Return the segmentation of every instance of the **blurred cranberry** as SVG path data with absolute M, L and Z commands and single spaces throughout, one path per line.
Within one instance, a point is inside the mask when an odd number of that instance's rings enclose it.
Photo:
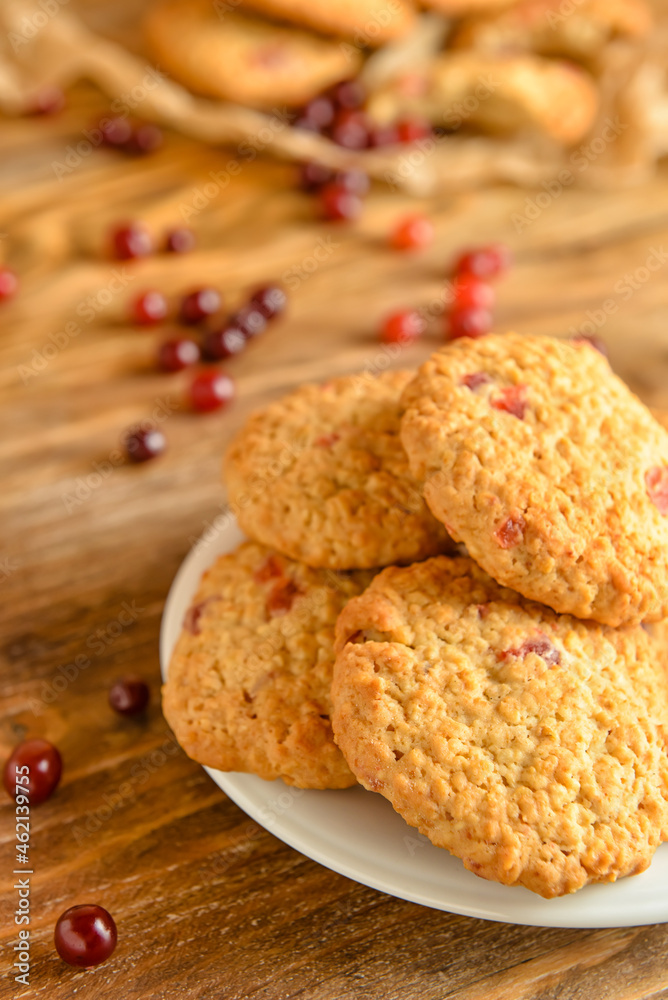
M 406 217 L 397 224 L 390 237 L 390 243 L 393 248 L 400 250 L 416 250 L 421 249 L 431 244 L 434 238 L 434 226 L 425 215 L 415 214 Z
M 416 117 L 402 120 L 396 123 L 397 136 L 400 143 L 405 144 L 411 143 L 423 138 L 432 136 L 433 132 L 431 123 L 426 119 Z
M 487 279 L 496 277 L 509 269 L 512 261 L 512 255 L 510 249 L 505 244 L 498 243 L 473 249 L 466 252 L 459 257 L 455 265 L 455 271 L 459 274 L 469 274 L 476 278 Z
M 214 287 L 204 287 L 192 291 L 183 297 L 179 313 L 180 321 L 187 325 L 195 325 L 216 313 L 220 308 L 222 300 L 220 294 Z
M 338 112 L 329 134 L 333 141 L 344 148 L 352 150 L 359 150 L 367 148 L 370 143 L 370 135 L 371 127 L 368 119 L 364 111 L 344 109 Z
M 196 242 L 193 231 L 187 227 L 183 226 L 173 228 L 166 233 L 165 242 L 165 248 L 167 252 L 180 253 L 189 252 L 194 249 Z
M 359 196 L 349 191 L 342 184 L 330 183 L 323 188 L 320 194 L 321 207 L 324 218 L 333 221 L 347 220 L 351 221 L 359 217 L 362 211 L 363 203 Z
M 229 322 L 218 329 L 206 332 L 202 341 L 202 355 L 205 360 L 210 361 L 224 360 L 241 352 L 246 345 L 248 337 L 234 322 Z
M 190 387 L 190 398 L 193 409 L 200 412 L 208 412 L 224 407 L 233 399 L 235 392 L 234 382 L 230 376 L 223 372 L 215 371 L 211 372 L 203 372 L 196 376 Z
M 124 146 L 124 150 L 129 153 L 137 155 L 142 155 L 150 153 L 161 147 L 164 140 L 164 136 L 162 130 L 157 126 L 151 123 L 141 123 L 132 128 L 130 136 Z
M 162 371 L 169 372 L 179 371 L 196 363 L 200 360 L 200 349 L 196 342 L 188 338 L 173 338 L 162 343 L 158 350 L 158 366 Z
M 167 316 L 168 309 L 167 300 L 161 291 L 151 290 L 142 293 L 136 298 L 132 304 L 131 315 L 133 320 L 140 325 L 153 325 L 160 322 Z
M 385 343 L 409 344 L 415 340 L 424 332 L 426 325 L 424 318 L 415 310 L 404 310 L 393 313 L 385 319 L 381 329 L 381 340 Z
M 154 250 L 153 237 L 143 224 L 137 222 L 133 222 L 117 228 L 112 232 L 112 242 L 115 255 L 118 259 L 127 260 L 150 255 Z
M 364 105 L 367 96 L 364 85 L 357 79 L 350 79 L 341 82 L 331 87 L 328 93 L 338 108 L 350 110 L 355 110 L 360 108 Z
M 332 180 L 333 172 L 330 168 L 313 161 L 300 164 L 299 171 L 299 184 L 302 189 L 308 192 L 315 192 Z
M 488 309 L 474 307 L 455 309 L 447 317 L 446 333 L 449 339 L 455 339 L 463 337 L 478 338 L 490 332 L 492 325 L 492 316 Z
M 270 285 L 262 287 L 255 291 L 250 300 L 251 304 L 260 310 L 267 320 L 271 320 L 281 314 L 284 310 L 287 304 L 287 295 L 283 288 L 277 285 Z
M 0 302 L 6 301 L 14 296 L 18 289 L 18 278 L 14 271 L 4 266 L 0 268 Z

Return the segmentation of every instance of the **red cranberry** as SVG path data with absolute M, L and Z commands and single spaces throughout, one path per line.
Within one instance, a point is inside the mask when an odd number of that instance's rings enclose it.
M 324 218 L 333 221 L 345 220 L 350 221 L 358 218 L 362 212 L 363 204 L 362 199 L 357 195 L 349 191 L 341 184 L 331 183 L 323 187 L 320 195 L 322 211 Z
M 337 171 L 334 177 L 334 182 L 342 186 L 348 191 L 357 195 L 363 197 L 367 194 L 370 188 L 370 180 L 367 173 L 357 168 L 349 168 L 349 169 Z
M 268 321 L 280 315 L 284 310 L 287 304 L 287 295 L 282 287 L 275 285 L 268 285 L 260 288 L 254 292 L 250 300 L 251 305 L 256 306 Z
M 139 463 L 155 458 L 164 452 L 166 445 L 164 434 L 156 428 L 139 428 L 128 433 L 125 439 L 125 445 L 127 456 L 132 462 Z
M 524 537 L 524 532 L 526 525 L 524 517 L 520 514 L 515 514 L 508 517 L 499 527 L 494 533 L 494 537 L 501 548 L 506 549 L 514 547 L 522 542 Z
M 230 376 L 222 372 L 203 372 L 195 377 L 190 388 L 190 398 L 193 409 L 199 412 L 208 412 L 224 407 L 233 399 L 235 392 L 234 382 Z
M 347 149 L 354 150 L 366 149 L 370 143 L 370 124 L 365 113 L 358 110 L 343 110 L 338 113 L 330 131 L 330 136 L 335 143 Z
M 474 392 L 475 390 L 483 385 L 491 383 L 491 377 L 484 372 L 474 372 L 476 373 L 467 374 L 461 377 L 460 384 L 465 386 Z
M 151 123 L 141 123 L 132 128 L 130 136 L 124 147 L 125 152 L 137 155 L 144 155 L 153 152 L 162 146 L 164 139 L 162 130 L 157 126 Z
M 668 466 L 656 466 L 649 469 L 645 475 L 645 482 L 648 495 L 650 499 L 662 516 L 668 515 Z
M 103 119 L 99 124 L 99 129 L 102 134 L 102 141 L 107 145 L 116 148 L 123 148 L 130 141 L 132 134 L 132 126 L 129 120 L 125 117 L 113 117 L 115 118 Z
M 0 267 L 0 302 L 6 301 L 14 296 L 18 289 L 18 277 L 12 270 L 6 267 Z
M 167 232 L 165 240 L 165 248 L 167 252 L 178 253 L 183 253 L 192 251 L 196 244 L 194 233 L 189 227 L 175 227 Z
M 458 274 L 467 274 L 480 279 L 494 278 L 508 270 L 512 261 L 511 253 L 508 247 L 499 243 L 465 252 L 456 262 L 455 269 Z
M 241 352 L 246 345 L 247 337 L 239 327 L 233 324 L 227 324 L 219 329 L 207 332 L 204 336 L 202 343 L 202 354 L 204 359 L 208 361 L 216 361 L 225 359 Z
M 492 326 L 492 316 L 488 309 L 472 307 L 471 308 L 453 309 L 447 318 L 447 334 L 450 340 L 462 337 L 477 338 L 489 332 Z
M 68 908 L 58 919 L 55 929 L 54 941 L 56 949 L 61 958 L 69 965 L 86 968 L 91 968 L 100 964 L 110 957 L 116 947 L 117 939 L 117 928 L 111 915 L 103 907 L 93 904 L 82 904 Z
M 27 794 L 30 806 L 40 804 L 51 796 L 59 782 L 62 770 L 62 762 L 60 754 L 56 747 L 44 739 L 37 738 L 28 740 L 16 746 L 4 766 L 3 781 L 8 794 L 14 799 L 17 794 Z M 26 784 L 25 779 L 26 774 L 28 779 Z
M 244 306 L 230 317 L 230 324 L 241 330 L 249 340 L 262 333 L 266 329 L 267 323 L 267 319 L 262 311 L 255 304 L 251 303 Z
M 330 88 L 328 92 L 331 97 L 338 108 L 352 110 L 361 108 L 364 104 L 367 96 L 364 85 L 358 79 L 350 79 L 339 83 Z
M 491 285 L 467 275 L 456 277 L 452 287 L 453 301 L 453 309 L 458 311 L 463 309 L 476 308 L 491 310 L 495 303 L 495 292 Z
M 134 222 L 118 228 L 112 233 L 112 239 L 115 255 L 118 259 L 125 260 L 147 256 L 154 252 L 153 238 L 146 227 L 139 223 Z
M 509 649 L 496 655 L 499 660 L 505 660 L 511 658 L 524 658 L 530 653 L 534 653 L 541 657 L 548 666 L 556 665 L 560 663 L 561 659 L 560 651 L 545 637 L 536 637 L 525 640 L 523 644 L 517 648 Z
M 314 442 L 314 446 L 330 449 L 341 439 L 341 435 L 337 432 L 331 432 L 331 433 L 319 436 Z
M 381 334 L 381 340 L 386 343 L 408 344 L 415 340 L 424 332 L 426 324 L 424 319 L 416 310 L 405 310 L 394 313 L 387 317 L 382 327 Z
M 299 588 L 292 580 L 286 578 L 277 581 L 273 586 L 266 600 L 266 608 L 270 617 L 276 617 L 284 615 L 291 609 L 295 599 L 302 593 Z
M 277 577 L 283 576 L 284 572 L 284 566 L 275 555 L 269 555 L 254 574 L 254 578 L 256 582 L 261 583 Z
M 108 699 L 110 707 L 121 715 L 130 716 L 143 712 L 148 705 L 150 694 L 148 685 L 140 678 L 131 676 L 116 681 L 109 690 Z
M 524 419 L 527 406 L 527 386 L 523 384 L 500 389 L 498 395 L 491 400 L 491 404 L 495 409 L 509 413 L 519 419 Z
M 177 372 L 200 361 L 200 349 L 196 342 L 187 338 L 175 338 L 161 343 L 158 353 L 158 367 L 165 372 Z
M 414 250 L 421 249 L 431 244 L 434 238 L 434 227 L 430 220 L 423 215 L 410 215 L 401 220 L 391 234 L 390 241 L 392 247 L 399 250 Z
M 193 291 L 185 296 L 182 301 L 179 315 L 180 321 L 187 325 L 195 325 L 215 314 L 221 307 L 221 295 L 215 288 L 205 287 Z
M 140 294 L 135 300 L 132 306 L 132 315 L 136 323 L 143 325 L 152 325 L 160 322 L 166 317 L 168 310 L 167 300 L 161 292 L 153 290 Z
M 608 358 L 608 351 L 606 343 L 600 338 L 594 335 L 577 334 L 571 341 L 575 344 L 587 344 L 605 357 Z
M 371 125 L 370 130 L 369 142 L 370 146 L 379 148 L 401 144 L 400 143 L 399 133 L 395 124 L 387 124 L 383 125 Z
M 66 98 L 64 92 L 58 85 L 50 84 L 42 87 L 38 92 L 30 108 L 30 113 L 36 115 L 50 115 L 58 113 L 64 109 L 66 105 Z
M 299 182 L 301 187 L 308 192 L 315 192 L 331 181 L 333 176 L 333 171 L 328 167 L 322 165 L 316 162 L 304 162 L 299 169 Z
M 431 123 L 425 119 L 417 117 L 403 120 L 396 123 L 396 130 L 398 141 L 403 144 L 407 144 L 432 135 L 433 131 Z
M 324 129 L 331 125 L 334 120 L 335 114 L 335 105 L 333 100 L 329 96 L 321 95 L 311 100 L 304 108 L 302 118 L 311 124 L 318 130 Z

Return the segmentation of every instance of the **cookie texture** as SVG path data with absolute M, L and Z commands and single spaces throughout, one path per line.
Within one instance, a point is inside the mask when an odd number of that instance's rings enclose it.
M 521 885 L 547 898 L 573 892 L 589 882 L 606 882 L 647 869 L 657 845 L 668 837 L 668 687 L 666 673 L 652 636 L 641 625 L 615 629 L 557 614 L 496 584 L 468 558 L 439 557 L 409 567 L 384 569 L 364 593 L 349 603 L 337 623 L 337 654 L 332 689 L 334 735 L 354 774 L 367 789 L 381 793 L 407 822 L 457 857 L 475 874 L 510 886 Z
M 163 712 L 185 752 L 202 764 L 223 770 L 254 773 L 267 780 L 282 778 L 286 783 L 304 788 L 342 788 L 355 781 L 333 740 L 330 721 L 330 693 L 335 619 L 349 598 L 361 592 L 373 577 L 371 573 L 340 574 L 310 569 L 255 543 L 246 542 L 231 554 L 224 555 L 205 573 L 186 618 L 172 658 L 163 692 Z
M 185 86 L 203 95 L 269 110 L 284 104 L 295 106 L 303 104 L 329 86 L 357 72 L 362 61 L 358 50 L 344 51 L 338 42 L 296 28 L 280 26 L 234 9 L 220 12 L 210 0 L 159 0 L 149 9 L 144 22 L 144 32 L 150 53 L 159 65 Z
M 411 30 L 415 22 L 415 8 L 406 0 L 329 0 L 245 0 L 244 7 L 269 16 L 285 20 L 329 34 L 347 38 L 362 46 L 377 46 L 402 37 Z
M 445 530 L 426 508 L 419 486 L 409 472 L 408 462 L 399 438 L 399 397 L 412 375 L 408 372 L 388 372 L 376 378 L 369 375 L 345 376 L 320 385 L 308 384 L 253 415 L 229 448 L 225 463 L 225 477 L 231 506 L 243 530 L 250 536 L 312 566 L 338 569 L 367 568 L 416 560 L 446 551 L 450 544 Z
M 452 342 L 425 363 L 403 394 L 402 438 L 413 474 L 424 483 L 424 495 L 430 507 L 456 541 L 464 543 L 471 557 L 497 581 L 560 612 L 615 626 L 644 620 L 653 621 L 668 617 L 668 434 L 586 340 L 572 342 L 507 334 Z

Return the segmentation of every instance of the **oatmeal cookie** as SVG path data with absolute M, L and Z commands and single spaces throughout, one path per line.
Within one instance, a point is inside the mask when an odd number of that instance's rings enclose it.
M 288 21 L 332 35 L 349 39 L 359 46 L 377 46 L 402 37 L 411 30 L 415 22 L 415 8 L 406 0 L 320 0 L 245 0 L 243 7 L 262 14 Z

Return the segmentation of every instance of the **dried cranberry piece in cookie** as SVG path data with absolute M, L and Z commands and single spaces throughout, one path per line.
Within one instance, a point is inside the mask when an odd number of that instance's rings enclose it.
M 656 466 L 649 469 L 645 474 L 645 482 L 649 498 L 662 516 L 668 515 L 668 466 Z
M 286 614 L 291 609 L 295 599 L 303 593 L 298 586 L 291 579 L 285 578 L 277 581 L 272 588 L 268 596 L 266 603 L 266 609 L 271 618 Z
M 183 623 L 184 630 L 189 632 L 193 635 L 199 635 L 201 631 L 199 623 L 202 613 L 207 605 L 217 598 L 209 597 L 188 608 Z
M 517 658 L 524 658 L 530 653 L 535 653 L 543 659 L 548 666 L 556 665 L 560 663 L 561 659 L 561 653 L 547 638 L 543 636 L 528 639 L 519 647 L 500 652 L 498 655 L 498 660 L 505 660 L 512 657 Z
M 494 537 L 501 548 L 506 549 L 512 548 L 519 544 L 523 541 L 526 524 L 524 517 L 521 514 L 517 513 L 509 516 L 497 529 L 494 533 Z
M 341 435 L 335 431 L 328 434 L 323 435 L 316 439 L 314 443 L 317 447 L 330 448 L 337 442 L 340 440 Z
M 274 578 L 283 576 L 284 569 L 282 564 L 278 557 L 270 554 L 255 573 L 254 578 L 256 582 L 261 583 Z
M 484 372 L 477 372 L 463 375 L 460 380 L 460 384 L 474 391 L 483 385 L 492 383 L 492 378 Z
M 527 385 L 518 385 L 501 389 L 498 396 L 491 400 L 491 404 L 495 409 L 506 412 L 520 419 L 524 419 L 527 405 Z

